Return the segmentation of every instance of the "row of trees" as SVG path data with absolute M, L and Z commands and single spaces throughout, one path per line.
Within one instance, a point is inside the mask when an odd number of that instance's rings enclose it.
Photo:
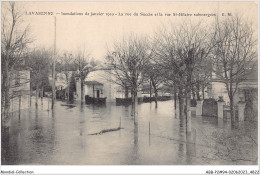
M 107 61 L 113 70 L 113 74 L 119 84 L 128 91 L 131 90 L 133 105 L 136 102 L 137 92 L 145 80 L 149 78 L 153 85 L 156 99 L 158 95 L 158 86 L 163 83 L 171 87 L 176 97 L 178 96 L 180 116 L 186 115 L 187 120 L 187 131 L 191 130 L 190 124 L 191 120 L 190 103 L 192 97 L 200 100 L 200 92 L 202 89 L 202 95 L 204 99 L 204 89 L 210 84 L 212 77 L 212 73 L 216 73 L 218 78 L 225 84 L 230 101 L 230 108 L 232 119 L 234 121 L 234 96 L 240 83 L 245 80 L 250 73 L 254 70 L 252 62 L 256 59 L 256 36 L 253 29 L 253 25 L 238 16 L 225 18 L 224 21 L 216 18 L 209 28 L 202 23 L 193 23 L 189 22 L 176 25 L 172 24 L 166 27 L 163 27 L 151 37 L 139 36 L 133 34 L 119 42 L 115 42 L 113 48 L 108 51 L 107 57 Z
M 38 100 L 39 88 L 44 89 L 50 90 L 50 84 L 58 79 L 64 84 L 66 84 L 66 92 L 67 100 L 69 101 L 73 100 L 73 92 L 75 92 L 75 77 L 78 77 L 80 81 L 81 95 L 80 93 L 81 98 L 81 102 L 84 102 L 84 82 L 89 73 L 96 70 L 98 63 L 92 59 L 90 59 L 90 55 L 83 51 L 79 51 L 74 54 L 68 52 L 64 52 L 61 56 L 57 55 L 55 62 L 55 79 L 51 78 L 51 82 L 49 82 L 50 78 L 49 77 L 53 66 L 52 51 L 42 48 L 40 49 L 34 50 L 29 53 L 28 57 L 25 58 L 25 67 L 30 70 L 31 74 L 31 80 L 30 80 L 32 88 L 36 90 L 36 107 L 38 104 Z
M 36 90 L 36 101 L 35 105 L 38 106 L 38 101 L 39 91 L 43 92 L 43 89 L 51 90 L 49 75 L 54 72 L 55 74 L 51 81 L 55 81 L 59 72 L 65 75 L 65 81 L 68 86 L 68 95 L 70 91 L 69 87 L 74 86 L 72 80 L 76 80 L 72 77 L 78 76 L 81 81 L 81 101 L 84 101 L 83 91 L 84 81 L 88 74 L 96 68 L 97 64 L 90 56 L 85 50 L 81 50 L 73 54 L 72 53 L 64 52 L 61 56 L 55 55 L 54 59 L 53 49 L 39 48 L 32 48 L 30 44 L 33 42 L 32 36 L 29 29 L 29 26 L 25 26 L 23 19 L 23 10 L 14 2 L 6 2 L 2 11 L 1 30 L 1 71 L 1 116 L 2 126 L 4 126 L 9 117 L 10 101 L 11 95 L 11 81 L 16 70 L 21 70 L 25 69 L 30 71 L 30 96 L 32 90 Z M 53 64 L 56 64 L 54 71 L 53 68 Z M 54 92 L 53 96 L 55 96 Z
M 32 42 L 31 38 L 29 36 L 29 26 L 22 26 L 21 24 L 23 13 L 18 8 L 14 2 L 10 2 L 2 12 L 1 17 L 1 81 L 1 119 L 2 127 L 8 118 L 9 111 L 10 105 L 10 91 L 11 81 L 10 77 L 11 77 L 14 70 L 15 65 L 17 65 L 21 62 L 23 57 L 26 56 L 28 44 Z
M 187 125 L 190 126 L 190 102 L 192 97 L 200 101 L 200 90 L 204 99 L 204 90 L 211 81 L 212 72 L 215 72 L 224 84 L 225 83 L 230 100 L 230 107 L 232 119 L 234 115 L 234 108 L 233 99 L 239 84 L 246 79 L 247 75 L 253 70 L 250 62 L 256 58 L 256 37 L 252 25 L 240 17 L 227 17 L 223 20 L 216 18 L 209 28 L 202 23 L 184 22 L 178 25 L 173 24 L 163 27 L 152 36 L 140 36 L 133 34 L 115 43 L 107 52 L 106 61 L 111 73 L 117 81 L 114 82 L 125 88 L 127 98 L 130 89 L 133 106 L 134 109 L 137 101 L 137 94 L 144 82 L 150 81 L 155 93 L 156 104 L 157 106 L 158 88 L 161 84 L 165 84 L 172 88 L 176 98 L 178 97 L 180 116 L 187 116 Z M 2 106 L 2 121 L 4 122 L 8 117 L 10 105 L 10 78 L 15 66 L 23 65 L 31 71 L 31 84 L 36 90 L 36 94 L 45 86 L 49 86 L 48 79 L 54 60 L 52 50 L 40 49 L 27 49 L 32 40 L 29 35 L 28 26 L 22 27 L 22 14 L 14 2 L 8 2 L 8 6 L 5 13 L 10 15 L 2 15 L 2 43 L 1 47 L 2 67 L 2 96 L 1 100 Z M 62 73 L 66 76 L 65 81 L 69 86 L 73 76 L 78 76 L 81 83 L 81 101 L 84 102 L 84 80 L 90 72 L 99 69 L 98 63 L 94 61 L 84 49 L 73 54 L 72 52 L 65 52 L 60 56 L 56 56 L 56 66 L 55 73 Z M 70 92 L 69 87 L 66 91 Z

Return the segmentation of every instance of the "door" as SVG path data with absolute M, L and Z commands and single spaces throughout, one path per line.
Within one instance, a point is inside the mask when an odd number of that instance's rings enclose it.
M 100 98 L 100 90 L 97 90 L 97 98 Z

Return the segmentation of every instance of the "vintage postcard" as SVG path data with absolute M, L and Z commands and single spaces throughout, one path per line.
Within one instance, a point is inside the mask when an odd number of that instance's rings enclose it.
M 182 2 L 178 1 L 156 2 L 126 2 L 120 1 L 110 2 L 34 1 L 1 1 L 1 156 L 2 174 L 30 174 L 53 173 L 54 166 L 49 170 L 43 167 L 50 165 L 65 166 L 55 172 L 60 173 L 79 173 L 72 166 L 69 170 L 67 165 L 81 165 L 81 173 L 89 173 L 87 168 L 92 165 L 119 165 L 120 172 L 134 173 L 131 168 L 121 169 L 123 165 L 170 165 L 168 172 L 174 173 L 231 174 L 259 174 L 258 159 L 258 2 L 252 1 L 236 2 L 196 1 Z M 111 170 L 100 172 L 96 166 L 97 173 L 107 173 Z M 189 165 L 205 166 L 200 169 Z M 167 173 L 159 167 L 159 172 Z M 232 165 L 243 165 L 241 168 Z M 23 165 L 20 169 L 15 165 Z

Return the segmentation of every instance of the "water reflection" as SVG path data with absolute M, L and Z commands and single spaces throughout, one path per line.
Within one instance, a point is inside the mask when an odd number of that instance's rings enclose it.
M 192 138 L 190 133 L 188 134 L 186 134 L 186 162 L 187 164 L 191 164 L 192 162 L 193 149 L 193 145 L 192 141 L 191 137 Z
M 179 142 L 178 149 L 179 155 L 182 163 L 183 161 L 183 160 L 185 157 L 185 152 L 183 138 L 185 138 L 185 129 L 186 131 L 185 126 L 185 122 L 184 124 L 185 120 L 183 118 L 179 118 L 179 116 L 177 117 L 180 119 L 179 122 L 179 138 L 181 141 Z M 180 113 L 175 113 L 178 114 Z
M 157 109 L 154 103 L 146 103 L 140 104 L 135 109 L 136 113 L 131 106 L 118 106 L 112 103 L 108 103 L 105 105 L 67 104 L 67 102 L 56 102 L 54 110 L 48 110 L 48 100 L 43 100 L 43 107 L 36 109 L 34 107 L 26 111 L 21 111 L 20 120 L 17 112 L 11 119 L 11 127 L 2 130 L 2 159 L 2 164 L 30 164 L 57 165 L 61 164 L 72 165 L 93 165 L 100 164 L 102 165 L 113 164 L 117 165 L 124 164 L 128 165 L 145 164 L 206 164 L 210 163 L 199 159 L 199 157 L 208 156 L 207 152 L 211 152 L 214 147 L 208 145 L 208 144 L 216 146 L 222 143 L 221 138 L 215 138 L 214 132 L 236 139 L 233 135 L 239 131 L 239 135 L 245 135 L 249 138 L 248 133 L 257 133 L 257 126 L 246 125 L 240 126 L 233 133 L 230 121 L 225 121 L 215 118 L 197 116 L 192 118 L 192 132 L 186 135 L 186 118 L 174 110 L 174 103 L 171 101 L 159 102 Z M 257 155 L 257 147 L 250 147 L 249 153 L 255 153 L 249 155 Z M 98 133 L 103 130 L 109 130 L 107 132 L 95 135 L 89 135 L 93 133 Z M 230 149 L 235 150 L 239 148 L 233 145 L 228 145 Z M 217 163 L 226 162 L 220 158 L 215 160 Z M 131 114 L 134 113 L 136 122 Z M 253 142 L 257 142 L 256 138 Z M 119 127 L 119 130 L 114 130 Z
M 133 148 L 134 152 L 133 150 L 134 157 L 133 161 L 134 160 L 135 162 L 138 157 L 138 151 L 139 147 L 138 142 L 139 144 L 138 139 L 138 123 L 134 124 L 134 143 Z
M 186 134 L 186 163 L 190 165 L 191 164 L 193 164 L 192 160 L 195 156 L 196 158 L 196 130 L 193 130 L 193 132 L 189 133 Z

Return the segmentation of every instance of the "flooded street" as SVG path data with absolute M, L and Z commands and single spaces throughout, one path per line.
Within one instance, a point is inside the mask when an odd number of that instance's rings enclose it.
M 102 106 L 91 105 L 69 104 L 65 102 L 57 101 L 54 110 L 48 110 L 48 99 L 44 99 L 42 105 L 40 104 L 37 110 L 35 108 L 23 110 L 20 116 L 14 112 L 10 122 L 10 126 L 9 130 L 2 133 L 2 164 L 37 165 L 151 165 L 210 165 L 215 164 L 220 165 L 241 164 L 246 165 L 257 164 L 258 155 L 257 122 L 248 121 L 240 122 L 236 128 L 231 129 L 231 124 L 229 120 L 218 119 L 192 115 L 192 135 L 186 135 L 185 120 L 175 116 L 174 103 L 172 100 L 158 103 L 158 108 L 155 108 L 155 103 L 143 103 L 138 105 L 138 110 L 136 116 L 137 125 L 134 125 L 134 119 L 132 115 L 131 106 L 118 106 L 112 102 Z M 114 129 L 120 127 L 123 129 L 94 135 L 106 129 Z

